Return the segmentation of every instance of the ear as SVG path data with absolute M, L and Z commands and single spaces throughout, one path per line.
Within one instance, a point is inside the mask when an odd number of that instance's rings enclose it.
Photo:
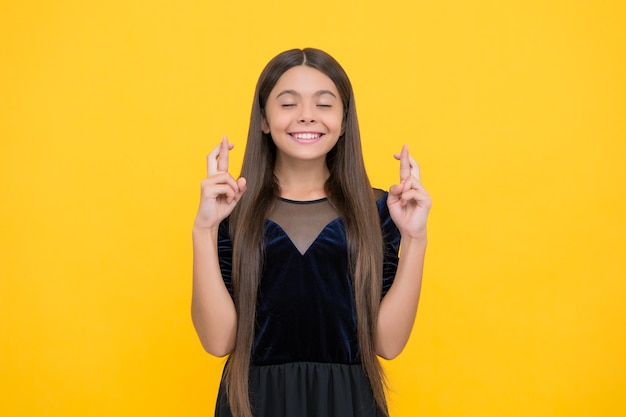
M 265 116 L 262 120 L 262 129 L 263 133 L 268 134 L 270 133 L 270 129 L 268 124 L 265 118 Z

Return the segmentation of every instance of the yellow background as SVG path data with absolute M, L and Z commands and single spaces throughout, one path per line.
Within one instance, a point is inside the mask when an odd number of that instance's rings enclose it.
M 399 359 L 386 363 L 393 392 L 390 397 L 392 415 L 441 417 L 626 416 L 626 164 L 625 8 L 622 1 L 336 1 L 109 1 L 3 1 L 0 5 L 0 416 L 210 416 L 223 362 L 203 353 L 190 321 L 191 227 L 205 170 L 205 155 L 225 132 L 236 145 L 231 172 L 237 173 L 243 151 L 254 85 L 263 66 L 275 53 L 294 47 L 313 46 L 327 50 L 345 66 L 355 88 L 368 168 L 374 185 L 386 189 L 399 177 L 392 153 L 408 142 L 434 200 L 423 295 L 412 339 Z

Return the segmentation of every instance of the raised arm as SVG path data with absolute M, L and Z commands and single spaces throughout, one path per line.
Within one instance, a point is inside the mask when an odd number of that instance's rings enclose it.
M 419 166 L 409 154 L 406 144 L 400 154 L 393 155 L 400 160 L 400 183 L 390 187 L 387 203 L 391 217 L 401 233 L 401 255 L 393 284 L 381 302 L 377 323 L 376 350 L 377 354 L 386 359 L 391 359 L 397 356 L 403 349 L 407 342 L 415 320 L 420 294 L 425 253 L 427 242 L 426 223 L 431 204 L 431 198 L 420 182 Z
M 214 356 L 224 356 L 230 353 L 234 347 L 236 336 L 237 319 L 234 303 L 225 285 L 220 268 L 217 243 L 219 225 L 232 211 L 246 188 L 245 178 L 234 179 L 228 172 L 228 153 L 233 147 L 224 136 L 221 143 L 213 149 L 207 158 L 207 178 L 202 181 L 200 205 L 195 220 L 192 233 L 193 247 L 193 269 L 192 318 L 195 329 L 205 350 Z

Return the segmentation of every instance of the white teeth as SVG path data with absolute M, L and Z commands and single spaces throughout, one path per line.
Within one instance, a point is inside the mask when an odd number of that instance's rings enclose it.
M 322 135 L 319 133 L 296 133 L 298 134 L 293 134 L 294 137 L 298 139 L 305 139 L 303 140 L 310 139 L 316 139 L 320 137 Z

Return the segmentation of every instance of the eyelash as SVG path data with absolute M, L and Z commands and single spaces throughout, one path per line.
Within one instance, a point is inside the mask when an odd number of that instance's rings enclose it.
M 329 104 L 318 104 L 317 107 L 326 108 L 330 108 L 333 106 Z M 281 107 L 286 108 L 292 107 L 296 107 L 296 104 L 282 104 Z

